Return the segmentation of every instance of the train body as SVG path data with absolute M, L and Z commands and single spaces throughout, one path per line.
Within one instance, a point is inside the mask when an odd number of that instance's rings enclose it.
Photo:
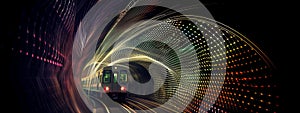
M 128 76 L 128 72 L 126 68 L 118 66 L 107 66 L 102 69 L 102 71 L 97 72 L 96 75 L 90 76 L 85 77 L 81 79 L 81 83 L 84 90 L 85 92 L 86 90 L 87 94 L 98 94 L 103 95 L 101 94 L 105 93 L 110 97 L 115 100 L 120 100 L 124 99 L 127 95 L 127 91 L 129 80 Z
M 126 97 L 127 96 L 128 80 L 128 72 L 125 68 L 114 66 L 107 66 L 109 67 L 104 67 L 102 72 L 101 81 L 101 85 L 105 93 L 109 95 L 112 99 L 122 99 Z

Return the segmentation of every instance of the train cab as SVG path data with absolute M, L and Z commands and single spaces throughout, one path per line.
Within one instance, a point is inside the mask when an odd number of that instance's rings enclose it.
M 116 66 L 108 66 L 110 67 L 106 67 L 103 69 L 102 76 L 101 84 L 105 93 L 109 95 L 112 99 L 120 99 L 125 98 L 126 94 L 127 96 L 127 91 L 126 91 L 128 87 L 128 71 L 124 68 Z

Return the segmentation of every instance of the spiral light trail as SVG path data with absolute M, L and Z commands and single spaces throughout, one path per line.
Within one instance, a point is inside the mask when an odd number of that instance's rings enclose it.
M 22 18 L 16 29 L 16 33 L 11 33 L 14 42 L 10 48 L 13 61 L 10 65 L 14 68 L 13 72 L 18 79 L 13 79 L 20 87 L 21 102 L 28 103 L 23 109 L 29 112 L 79 112 L 115 112 L 121 109 L 125 112 L 185 112 L 189 113 L 202 112 L 215 112 L 219 113 L 238 112 L 270 112 L 275 113 L 279 111 L 279 96 L 273 92 L 277 85 L 273 80 L 274 68 L 273 64 L 260 48 L 239 32 L 226 25 L 207 17 L 183 14 L 184 11 L 191 10 L 197 6 L 181 7 L 180 12 L 168 8 L 151 5 L 134 7 L 137 0 L 124 4 L 122 0 L 117 3 L 109 0 L 91 1 L 87 2 L 75 0 L 62 0 L 38 1 L 29 6 L 23 6 L 20 14 Z M 130 95 L 122 102 L 116 103 L 122 107 L 116 110 L 107 103 L 113 101 L 103 93 L 98 78 L 106 66 L 114 66 L 127 67 L 132 72 L 130 76 L 139 82 L 129 84 L 128 91 Z M 102 6 L 97 14 L 100 18 L 88 20 L 84 18 L 91 10 L 98 11 L 90 8 L 96 6 Z M 105 20 L 111 13 L 119 13 L 113 20 Z M 104 27 L 103 33 L 98 31 L 97 27 Z M 88 25 L 87 20 L 98 24 Z M 113 9 L 109 14 L 105 9 Z M 91 49 L 94 43 L 96 50 Z M 145 86 L 148 80 L 151 85 Z M 142 68 L 145 73 L 136 68 Z M 94 39 L 89 37 L 98 37 Z
M 114 27 L 109 30 L 109 32 L 100 43 L 95 55 L 86 67 L 93 66 L 88 75 L 92 78 L 100 70 L 104 67 L 113 65 L 126 66 L 124 63 L 129 62 L 135 62 L 147 67 L 150 64 L 155 64 L 161 67 L 154 70 L 161 72 L 158 74 L 163 74 L 167 75 L 167 80 L 163 82 L 160 75 L 151 75 L 156 84 L 163 84 L 163 86 L 154 86 L 160 88 L 150 98 L 155 102 L 160 103 L 166 109 L 171 109 L 177 111 L 181 110 L 180 106 L 184 106 L 184 112 L 206 112 L 208 109 L 210 112 L 247 111 L 255 112 L 260 111 L 264 111 L 269 112 L 274 110 L 279 104 L 271 102 L 279 97 L 271 94 L 272 89 L 276 86 L 270 81 L 272 65 L 267 56 L 249 40 L 238 32 L 223 24 L 203 17 L 190 15 L 180 16 L 171 16 L 167 18 L 158 14 L 160 16 L 155 16 L 148 20 L 142 20 L 149 17 L 130 16 L 126 16 L 115 23 Z M 221 93 L 217 88 L 222 88 Z M 218 97 L 215 102 L 214 97 Z M 137 90 L 138 86 L 133 89 Z M 135 22 L 140 18 L 139 22 Z M 135 21 L 130 21 L 129 18 Z M 148 71 L 151 71 L 150 66 Z

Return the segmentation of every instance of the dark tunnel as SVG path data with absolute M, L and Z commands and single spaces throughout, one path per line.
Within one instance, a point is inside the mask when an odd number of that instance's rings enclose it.
M 175 41 L 170 40 L 178 50 L 174 49 L 170 45 L 153 40 L 147 40 L 136 47 L 132 54 L 133 57 L 129 63 L 130 72 L 134 80 L 143 83 L 149 82 L 154 77 L 150 74 L 165 74 L 166 82 L 162 82 L 163 85 L 154 93 L 146 95 L 140 95 L 132 93 L 128 93 L 128 98 L 135 98 L 136 103 L 131 105 L 120 102 L 123 106 L 125 110 L 133 111 L 138 109 L 143 110 L 148 110 L 147 104 L 136 107 L 139 99 L 154 104 L 149 108 L 155 108 L 160 106 L 165 107 L 165 112 L 173 112 L 176 110 L 162 105 L 170 99 L 175 99 L 171 105 L 175 108 L 183 103 L 188 103 L 182 112 L 192 113 L 207 109 L 207 112 L 218 112 L 222 113 L 235 112 L 277 112 L 281 110 L 279 91 L 276 79 L 278 73 L 268 56 L 271 52 L 266 54 L 257 46 L 238 31 L 240 26 L 236 27 L 234 23 L 228 19 L 224 19 L 220 10 L 217 14 L 216 20 L 204 18 L 200 18 L 198 23 L 194 20 L 184 20 L 187 18 L 171 18 L 178 16 L 180 13 L 175 13 L 156 20 L 169 22 L 175 28 L 180 30 L 175 32 L 182 35 L 178 40 L 180 41 L 183 36 L 187 37 L 191 45 L 184 44 L 180 45 Z M 89 56 L 84 57 L 75 64 L 72 61 L 75 38 L 84 18 L 93 6 L 99 2 L 98 0 L 31 0 L 23 3 L 15 1 L 8 1 L 8 3 L 2 4 L 1 11 L 2 15 L 0 19 L 0 36 L 6 41 L 1 41 L 0 47 L 5 58 L 2 69 L 9 74 L 3 74 L 1 85 L 4 89 L 0 90 L 4 105 L 2 111 L 9 110 L 20 113 L 89 113 L 97 111 L 89 107 L 86 100 L 82 98 L 82 94 L 89 96 L 84 90 L 80 91 L 76 86 L 80 81 L 75 80 L 74 73 L 83 71 L 82 68 L 89 67 L 83 63 L 93 58 Z M 165 9 L 161 7 L 148 6 L 142 7 L 134 8 L 116 27 L 112 33 L 125 31 L 138 21 L 143 20 L 148 20 L 162 13 Z M 97 48 L 104 48 L 101 44 L 101 42 L 111 42 L 103 39 L 107 36 L 110 36 L 110 29 L 114 28 L 113 24 L 119 21 L 117 17 L 123 14 L 122 12 L 118 16 L 113 19 L 108 25 L 97 41 Z M 203 1 L 204 5 L 214 12 L 223 7 L 216 8 L 215 2 Z M 224 51 L 217 49 L 211 53 L 208 45 L 214 43 L 220 45 L 224 44 Z M 238 29 L 237 31 L 218 21 L 222 19 L 234 26 Z M 107 3 L 106 8 L 110 8 L 119 7 L 117 3 Z M 263 49 L 269 49 L 267 43 L 259 42 L 261 40 L 253 38 L 262 45 Z M 140 37 L 144 37 L 151 36 L 152 31 L 141 33 Z M 182 66 L 185 60 L 181 61 L 182 56 L 178 55 L 178 51 L 182 54 L 187 61 L 187 65 Z M 109 54 L 114 48 L 114 46 L 109 46 L 104 53 Z M 139 55 L 148 57 L 143 57 L 144 62 L 133 58 Z M 212 36 L 218 37 L 220 33 L 222 41 L 214 40 Z M 162 62 L 155 62 L 153 66 L 149 60 L 157 61 L 161 60 Z M 171 26 L 162 26 L 163 29 L 167 28 L 173 30 Z M 127 47 L 114 53 L 126 51 Z M 189 95 L 193 95 L 191 100 L 186 99 Z M 164 34 L 169 32 L 156 32 L 156 34 Z M 195 48 L 195 53 L 191 52 L 191 48 Z M 150 72 L 150 68 L 159 70 Z M 97 82 L 97 91 L 101 89 Z M 104 67 L 99 66 L 97 70 L 101 70 Z M 242 21 L 235 18 L 236 23 Z M 84 83 L 81 81 L 82 87 L 86 87 Z M 215 35 L 212 31 L 217 28 Z M 216 70 L 223 72 L 212 73 Z M 181 84 L 181 80 L 185 81 L 184 85 Z M 223 55 L 227 58 L 218 58 Z M 100 56 L 97 61 L 102 60 Z M 99 82 L 101 78 L 97 75 Z M 195 88 L 194 92 L 189 90 Z M 122 65 L 122 62 L 115 64 Z M 154 80 L 161 80 L 159 77 Z M 220 2 L 222 7 L 224 2 Z M 3 7 L 8 5 L 8 9 Z M 151 81 L 153 85 L 156 81 Z M 218 60 L 213 61 L 214 57 Z M 207 41 L 205 36 L 209 37 Z M 196 60 L 191 58 L 195 56 Z M 182 77 L 178 75 L 187 75 Z M 99 95 L 99 91 L 95 94 Z M 199 24 L 200 28 L 196 27 Z M 111 12 L 104 12 L 108 14 Z M 225 63 L 221 62 L 223 59 Z

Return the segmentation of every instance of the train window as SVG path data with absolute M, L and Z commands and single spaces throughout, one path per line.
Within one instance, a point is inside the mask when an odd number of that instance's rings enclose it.
M 127 82 L 127 71 L 123 70 L 120 72 L 120 76 L 119 79 L 121 83 Z
M 110 83 L 111 77 L 111 72 L 109 71 L 104 71 L 103 82 L 104 83 Z
M 116 72 L 114 72 L 114 80 L 113 78 L 114 81 L 112 82 L 117 83 L 117 81 L 118 73 Z

